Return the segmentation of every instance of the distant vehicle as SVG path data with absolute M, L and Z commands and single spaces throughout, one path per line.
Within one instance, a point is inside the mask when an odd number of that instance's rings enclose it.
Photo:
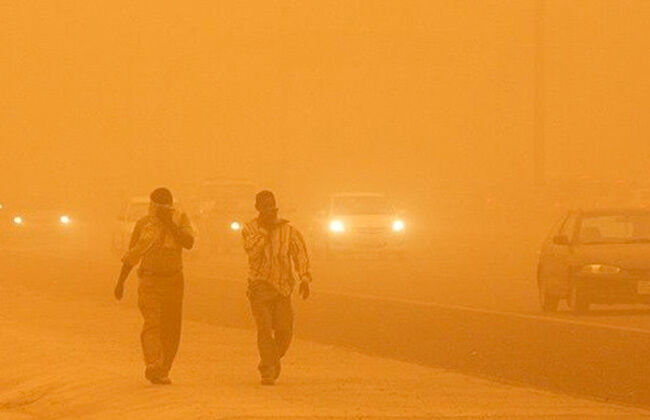
M 76 217 L 73 217 L 71 211 L 46 208 L 32 207 L 26 207 L 19 210 L 4 210 L 1 206 L 4 225 L 12 227 L 16 232 L 53 231 L 59 231 L 63 232 L 68 231 L 80 220 Z
M 133 197 L 124 204 L 118 215 L 113 234 L 112 243 L 112 248 L 115 253 L 122 254 L 128 249 L 132 232 L 137 221 L 148 213 L 150 200 L 149 197 L 143 196 L 141 197 Z
M 27 205 L 14 208 L 13 206 L 9 208 L 5 207 L 0 211 L 1 229 L 4 237 L 16 240 L 40 243 L 44 245 L 51 240 L 75 239 L 85 240 L 85 224 L 78 212 L 72 211 L 68 208 L 55 206 L 47 207 L 41 205 L 31 206 Z
M 324 240 L 325 250 L 327 257 L 333 257 L 340 254 L 358 252 L 378 252 L 403 255 L 407 226 L 387 197 L 381 194 L 373 193 L 342 193 L 331 196 L 326 210 L 322 212 L 318 222 L 318 228 Z
M 566 300 L 570 308 L 577 313 L 586 312 L 592 304 L 641 303 L 650 304 L 650 209 L 619 209 L 610 210 L 571 211 L 558 221 L 543 244 L 539 260 L 537 277 L 540 301 L 543 310 L 547 312 L 557 311 L 560 300 Z
M 204 253 L 228 253 L 241 250 L 241 230 L 244 224 L 255 216 L 256 212 L 254 206 L 255 195 L 259 190 L 253 183 L 246 181 L 204 181 L 199 188 L 197 198 L 200 202 L 197 214 L 195 214 L 195 222 L 202 234 Z

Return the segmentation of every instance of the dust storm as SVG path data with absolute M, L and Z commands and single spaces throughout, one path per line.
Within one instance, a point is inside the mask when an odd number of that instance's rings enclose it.
M 650 121 L 649 3 L 642 0 L 406 1 L 279 0 L 27 2 L 0 3 L 0 247 L 1 294 L 0 418 L 318 418 L 555 418 L 646 418 L 650 407 L 649 366 L 645 358 L 650 328 Z

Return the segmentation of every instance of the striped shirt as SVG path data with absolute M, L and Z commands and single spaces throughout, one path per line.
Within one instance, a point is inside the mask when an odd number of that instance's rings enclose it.
M 295 284 L 296 277 L 301 281 L 311 281 L 309 256 L 302 234 L 286 221 L 280 221 L 276 228 L 269 232 L 259 225 L 258 219 L 255 219 L 245 225 L 242 231 L 243 246 L 248 255 L 249 263 L 249 286 L 261 282 L 266 282 L 270 284 L 281 294 L 285 296 L 291 295 Z

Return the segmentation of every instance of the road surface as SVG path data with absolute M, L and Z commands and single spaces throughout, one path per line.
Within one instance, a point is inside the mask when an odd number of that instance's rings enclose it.
M 257 381 L 254 330 L 225 328 L 199 319 L 210 318 L 210 308 L 220 304 L 192 291 L 197 290 L 188 276 L 188 303 L 207 312 L 186 322 L 181 350 L 172 376 L 176 384 L 170 387 L 151 386 L 143 378 L 138 336 L 140 321 L 134 302 L 135 278 L 127 284 L 127 301 L 119 303 L 112 300 L 110 293 L 118 265 L 61 255 L 59 251 L 37 253 L 4 251 L 0 260 L 3 271 L 0 293 L 3 298 L 0 336 L 2 376 L 0 380 L 0 419 L 59 418 L 368 418 L 490 418 L 498 419 L 573 418 L 633 419 L 650 417 L 650 413 L 642 410 L 500 384 L 447 371 L 373 357 L 334 347 L 296 340 L 287 358 L 281 380 L 275 388 L 260 387 Z

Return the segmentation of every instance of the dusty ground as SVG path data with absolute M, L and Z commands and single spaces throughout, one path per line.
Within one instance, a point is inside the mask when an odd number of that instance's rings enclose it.
M 173 375 L 176 384 L 170 387 L 151 386 L 143 379 L 138 338 L 140 319 L 133 303 L 134 278 L 129 285 L 129 300 L 118 304 L 110 299 L 110 288 L 114 272 L 89 266 L 79 269 L 79 261 L 56 258 L 33 258 L 24 255 L 10 261 L 4 258 L 5 275 L 0 285 L 2 300 L 0 345 L 3 350 L 0 354 L 0 418 L 229 418 L 334 418 L 338 417 L 471 418 L 650 418 L 649 412 L 499 384 L 454 373 L 400 362 L 375 358 L 333 347 L 297 340 L 289 353 L 281 381 L 273 389 L 258 386 L 255 368 L 256 359 L 254 331 L 222 328 L 210 323 L 186 322 L 181 350 Z M 205 309 L 220 302 L 203 302 Z M 191 301 L 200 302 L 201 296 L 192 296 Z M 65 276 L 67 264 L 71 275 Z

